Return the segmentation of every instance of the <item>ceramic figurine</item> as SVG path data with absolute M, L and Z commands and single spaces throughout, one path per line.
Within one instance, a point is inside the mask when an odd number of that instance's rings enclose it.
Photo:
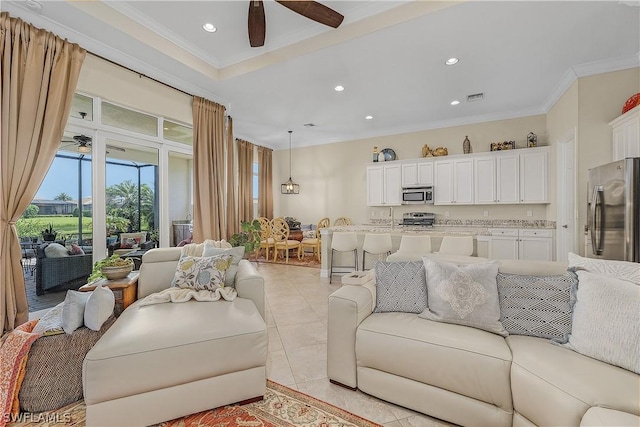
M 422 148 L 422 157 L 431 157 L 433 156 L 432 152 L 430 148 L 426 143 Z
M 530 132 L 527 136 L 527 146 L 530 147 L 536 147 L 537 145 L 537 135 L 532 132 Z

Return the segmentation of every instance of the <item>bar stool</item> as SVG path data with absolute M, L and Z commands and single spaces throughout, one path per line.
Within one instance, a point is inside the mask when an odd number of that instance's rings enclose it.
M 358 270 L 357 259 L 357 235 L 353 232 L 334 232 L 332 236 L 331 247 L 330 272 L 329 274 L 330 282 L 332 282 L 334 255 L 334 251 L 341 252 L 348 252 L 352 251 L 354 254 L 354 266 L 334 266 L 341 268 L 352 267 L 356 270 Z
M 365 270 L 365 257 L 367 253 L 372 254 L 378 255 L 385 254 L 388 256 L 391 252 L 392 248 L 392 242 L 390 234 L 374 234 L 370 233 L 365 235 L 363 245 L 362 270 Z
M 473 253 L 473 236 L 444 236 L 439 251 L 435 253 L 446 254 L 450 254 L 467 256 L 471 256 Z
M 431 253 L 431 240 L 430 236 L 408 235 L 403 235 L 401 239 L 399 250 L 387 257 L 387 261 L 421 261 L 424 255 Z

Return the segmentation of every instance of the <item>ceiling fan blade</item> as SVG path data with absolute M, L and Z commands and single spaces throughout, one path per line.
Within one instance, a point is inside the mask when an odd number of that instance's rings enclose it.
M 334 10 L 315 1 L 280 0 L 276 0 L 276 2 L 299 14 L 319 23 L 335 28 L 339 27 L 345 17 Z
M 250 2 L 248 14 L 248 32 L 250 44 L 251 47 L 260 47 L 264 45 L 266 29 L 264 5 L 262 0 L 251 0 Z
M 124 148 L 116 146 L 108 145 L 106 145 L 106 148 L 109 149 L 123 152 L 127 151 Z

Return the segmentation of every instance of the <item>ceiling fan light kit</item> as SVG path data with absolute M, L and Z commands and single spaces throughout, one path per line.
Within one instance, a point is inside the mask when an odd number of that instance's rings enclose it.
M 276 0 L 276 2 L 301 15 L 316 22 L 335 28 L 339 27 L 345 17 L 334 10 L 315 1 L 304 1 Z M 266 32 L 266 22 L 265 18 L 264 5 L 262 0 L 251 0 L 248 13 L 248 34 L 251 47 L 260 47 L 264 45 Z
M 289 130 L 289 163 L 290 175 L 288 181 L 281 185 L 281 194 L 299 194 L 299 185 L 295 183 L 292 179 L 291 174 L 291 146 L 292 148 L 291 141 L 292 132 L 293 131 Z

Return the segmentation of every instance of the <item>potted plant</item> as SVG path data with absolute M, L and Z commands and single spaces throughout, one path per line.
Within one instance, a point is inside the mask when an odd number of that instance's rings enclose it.
M 41 234 L 44 241 L 49 241 L 47 242 L 55 241 L 57 236 L 57 232 L 53 227 L 52 223 L 50 223 L 48 227 L 43 230 L 42 230 Z
M 94 263 L 92 274 L 88 277 L 88 282 L 91 283 L 99 279 L 104 278 L 111 280 L 120 279 L 126 277 L 133 269 L 134 263 L 132 259 L 128 258 L 124 259 L 117 255 L 113 255 L 110 257 L 105 258 Z
M 229 239 L 229 243 L 233 246 L 244 246 L 246 254 L 254 253 L 257 260 L 257 254 L 260 248 L 261 242 L 261 230 L 260 223 L 257 219 L 252 222 L 246 221 L 241 222 L 241 226 L 242 232 L 232 235 Z

